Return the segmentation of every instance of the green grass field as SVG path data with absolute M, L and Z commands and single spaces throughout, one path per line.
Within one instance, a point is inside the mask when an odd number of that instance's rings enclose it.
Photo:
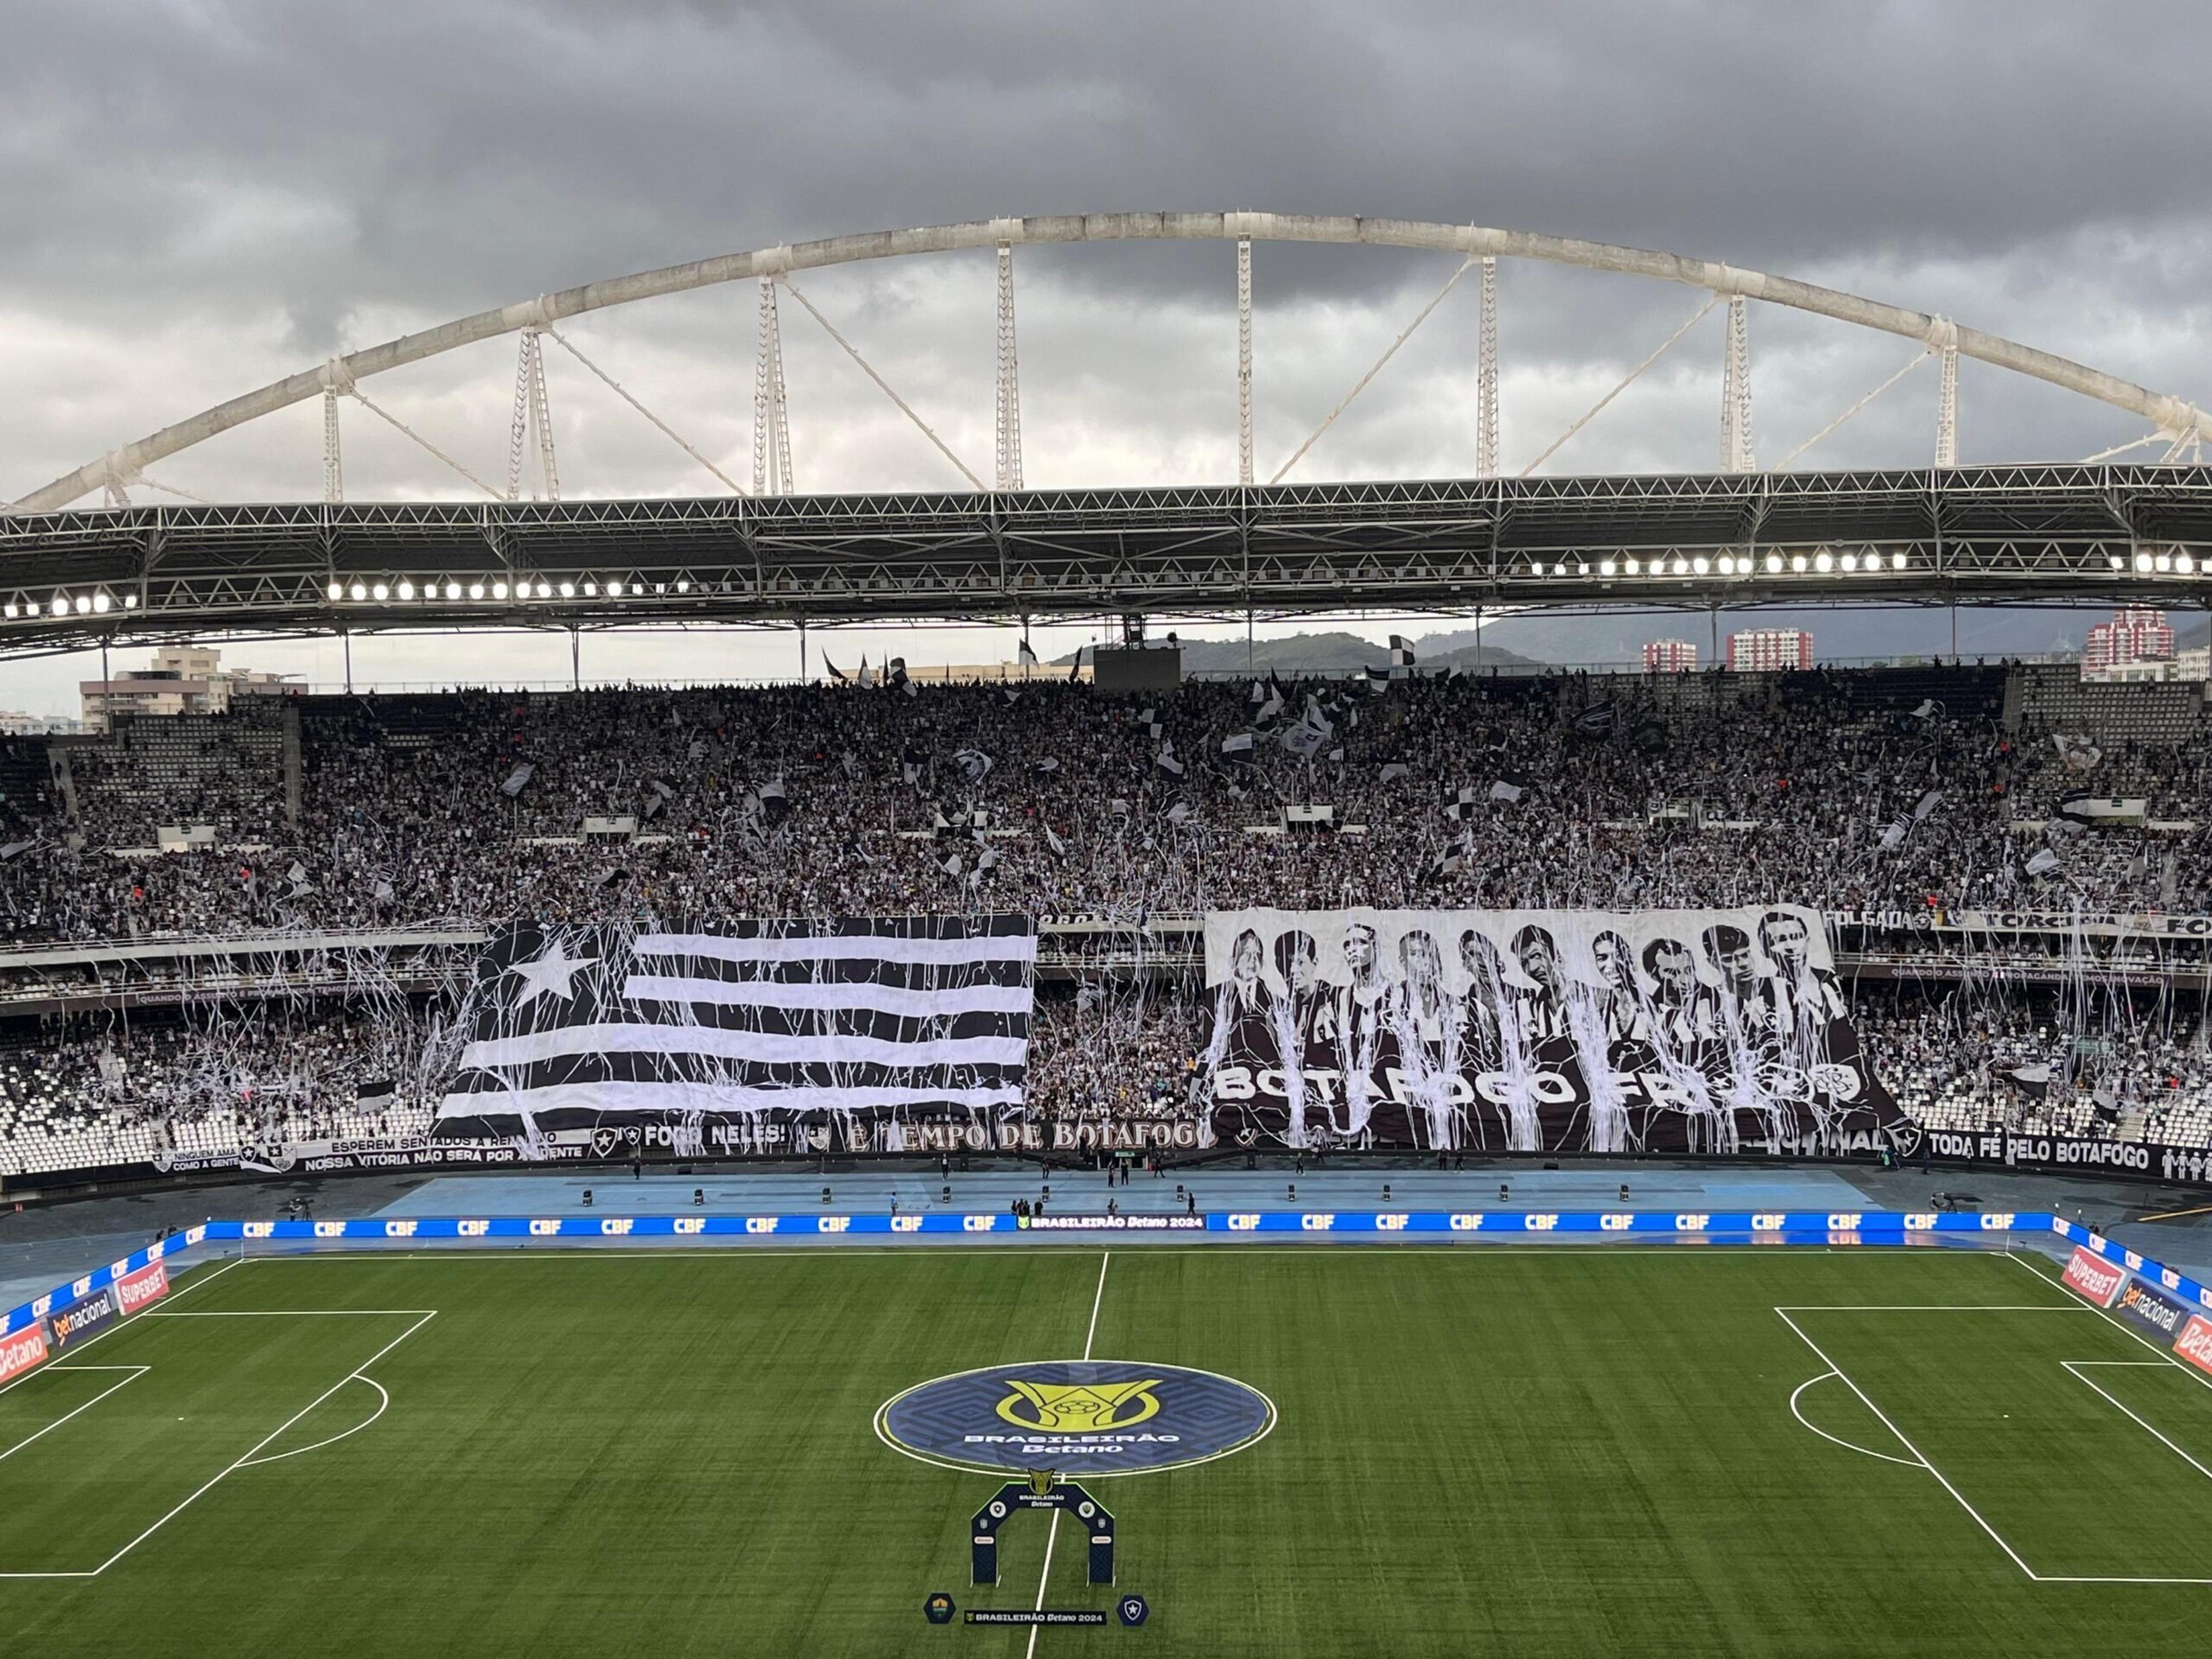
M 943 1588 L 963 1605 L 1031 1606 L 1049 1531 L 1042 1515 L 1008 1525 L 1000 1589 L 968 1589 L 967 1517 L 995 1483 L 901 1456 L 871 1431 L 878 1405 L 921 1379 L 1003 1361 L 1095 1355 L 1201 1367 L 1255 1384 L 1280 1411 L 1270 1437 L 1217 1462 L 1104 1483 L 1121 1523 L 1121 1583 L 1152 1603 L 1146 1628 L 1043 1631 L 1036 1654 L 2203 1654 L 2212 1644 L 2212 1584 L 2102 1580 L 2212 1578 L 2212 1390 L 2013 1257 L 1927 1251 L 1146 1248 L 1097 1249 L 507 1254 L 264 1259 L 195 1275 L 182 1295 L 0 1393 L 0 1651 L 146 1655 L 1029 1655 L 1028 1632 L 926 1626 L 922 1598 Z M 1084 1587 L 1082 1548 L 1060 1538 L 1046 1604 L 1106 1607 L 1112 1593 Z

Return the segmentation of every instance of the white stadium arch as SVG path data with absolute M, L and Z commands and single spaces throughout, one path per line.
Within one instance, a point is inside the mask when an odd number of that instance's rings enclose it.
M 376 375 L 511 332 L 524 335 L 507 495 L 514 497 L 526 453 L 549 487 L 556 477 L 536 337 L 563 319 L 722 283 L 758 279 L 763 285 L 762 380 L 757 387 L 756 492 L 789 487 L 788 444 L 781 414 L 781 354 L 774 336 L 774 289 L 797 271 L 958 250 L 1000 249 L 1000 332 L 996 489 L 1020 488 L 1018 373 L 1012 361 L 1012 249 L 1018 246 L 1133 240 L 1224 240 L 1239 244 L 1242 482 L 1250 483 L 1249 245 L 1265 242 L 1362 245 L 1462 254 L 1453 283 L 1480 264 L 1485 293 L 1480 472 L 1496 470 L 1495 261 L 1530 260 L 1670 282 L 1704 290 L 1729 307 L 1730 334 L 1723 396 L 1722 471 L 1752 471 L 1748 437 L 1748 364 L 1741 322 L 1744 301 L 1759 300 L 1919 342 L 1943 368 L 1935 464 L 1955 463 L 1955 368 L 1960 356 L 2032 377 L 2144 418 L 2153 432 L 2110 454 L 2163 441 L 2172 459 L 2212 437 L 2212 416 L 2190 401 L 1948 319 L 1808 283 L 1668 253 L 1510 230 L 1396 219 L 1271 214 L 1160 212 L 1005 218 L 842 236 L 734 253 L 596 282 L 485 311 L 330 360 L 146 434 L 34 489 L 10 504 L 14 514 L 48 513 L 100 491 L 117 503 L 149 466 L 257 418 L 320 396 L 325 399 L 325 495 L 338 498 L 336 400 Z M 614 389 L 739 495 L 744 489 L 617 386 Z M 918 426 L 923 423 L 841 336 L 838 340 Z M 992 489 L 939 441 L 939 447 L 978 490 Z M 1905 372 L 1902 370 L 1822 431 L 1831 431 Z M 416 438 L 495 497 L 500 491 Z M 1279 479 L 1330 423 L 1326 421 L 1283 468 Z

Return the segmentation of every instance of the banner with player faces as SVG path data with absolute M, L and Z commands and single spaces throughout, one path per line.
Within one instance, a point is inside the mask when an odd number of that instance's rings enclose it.
M 1206 981 L 1215 1012 L 1206 1061 L 1216 1139 L 1230 1145 L 1508 1152 L 1818 1155 L 1911 1149 L 1919 1133 L 1872 1075 L 1852 1027 L 1820 914 L 1797 906 L 1621 913 L 1588 911 L 1250 910 L 1209 913 L 1205 924 Z

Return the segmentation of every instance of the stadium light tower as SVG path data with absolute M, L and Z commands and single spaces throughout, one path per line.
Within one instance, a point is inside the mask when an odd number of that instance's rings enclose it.
M 1723 388 L 1721 471 L 1742 474 L 1757 470 L 1752 432 L 1752 409 L 1747 302 L 1742 295 L 1730 295 L 1726 306 L 1727 326 Z
M 753 492 L 756 496 L 789 494 L 794 490 L 787 422 L 787 398 L 781 346 L 775 276 L 763 274 L 760 279 L 758 345 L 755 377 Z
M 1478 375 L 1477 476 L 1497 477 L 1498 466 L 1498 271 L 1496 257 L 1488 255 L 1481 260 Z
M 543 366 L 540 326 L 532 324 L 521 331 L 511 428 L 507 484 L 507 500 L 520 501 L 526 457 L 534 456 L 538 470 L 537 488 L 542 488 L 545 500 L 560 500 L 560 488 L 550 419 L 550 410 Z
M 324 499 L 326 503 L 339 503 L 344 497 L 341 435 L 337 405 L 340 394 L 351 388 L 351 377 L 340 359 L 332 357 L 323 368 Z
M 1254 481 L 1254 440 L 1252 359 L 1252 247 L 1249 237 L 1242 237 L 1237 241 L 1238 405 L 1239 484 L 1249 486 Z
M 1958 352 L 1956 327 L 1947 319 L 1938 319 L 1941 327 L 1934 340 L 1942 359 L 1938 409 L 1936 465 L 1939 468 L 1954 468 L 1958 464 L 1957 435 Z
M 999 490 L 1018 490 L 1023 488 L 1018 363 L 1016 339 L 1012 257 L 1011 243 L 1001 241 L 997 247 L 996 415 L 995 481 Z

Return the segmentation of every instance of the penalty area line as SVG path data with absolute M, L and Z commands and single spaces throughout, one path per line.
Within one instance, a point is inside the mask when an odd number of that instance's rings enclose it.
M 380 1396 L 380 1405 L 365 1420 L 334 1436 L 289 1451 L 251 1458 L 238 1467 L 253 1468 L 324 1449 L 368 1427 L 381 1417 L 391 1403 L 390 1395 L 380 1382 L 356 1371 L 344 1380 L 362 1382 L 376 1390 Z
M 2155 1343 L 2106 1310 L 2083 1299 L 2077 1305 L 2101 1317 L 2105 1322 L 2155 1355 L 2160 1363 L 2169 1365 L 2201 1386 L 2212 1389 L 2212 1376 L 2206 1376 L 2187 1364 L 2172 1352 Z M 2061 1289 L 2058 1283 L 2027 1257 L 2007 1251 L 2007 1258 L 2019 1261 L 2025 1271 L 2056 1291 Z
M 1775 1308 L 1778 1313 L 1801 1312 L 2016 1312 L 2020 1311 L 2072 1313 L 2089 1310 L 2086 1304 L 2077 1305 L 2071 1303 L 2045 1303 L 2031 1304 L 1787 1304 Z
M 155 1310 L 140 1316 L 149 1318 L 222 1318 L 362 1316 L 428 1316 L 436 1310 L 409 1309 L 314 1309 Z
M 231 1474 L 241 1468 L 278 1460 L 275 1457 L 263 1458 L 258 1454 L 351 1382 L 364 1381 L 378 1389 L 383 1401 L 369 1419 L 337 1436 L 299 1450 L 314 1450 L 368 1425 L 383 1413 L 390 1398 L 380 1384 L 362 1374 L 422 1329 L 435 1315 L 435 1310 L 382 1310 L 389 1316 L 418 1316 L 414 1323 L 320 1394 L 181 1500 L 93 1570 L 19 1571 L 0 1571 L 0 1580 L 65 1578 L 88 1578 L 98 1577 L 114 1565 Z M 296 1310 L 259 1310 L 246 1316 L 288 1316 Z M 165 1311 L 133 1316 L 131 1325 L 141 1318 L 190 1316 Z M 334 1311 L 351 1314 L 368 1310 L 309 1310 L 311 1314 Z M 76 1366 L 68 1369 L 85 1370 L 123 1368 Z
M 76 1407 L 0 1453 L 0 1461 L 3 1461 L 65 1424 L 150 1370 L 150 1366 L 56 1365 L 48 1368 L 48 1374 L 64 1371 L 90 1372 L 123 1371 L 129 1373 Z
M 242 1255 L 211 1272 L 196 1271 L 172 1292 L 172 1299 L 187 1295 L 217 1279 L 243 1263 L 246 1259 Z M 122 1330 L 131 1328 L 139 1319 L 153 1316 L 150 1310 L 148 1314 L 133 1315 L 118 1320 L 67 1350 L 70 1354 L 79 1353 Z M 41 1367 L 35 1367 L 0 1385 L 0 1394 L 4 1394 L 34 1376 L 40 1374 Z M 0 1572 L 0 1577 L 9 1576 Z
M 2062 1367 L 2093 1389 L 2144 1429 L 2199 1473 L 2212 1480 L 2212 1469 L 2207 1467 L 2085 1373 L 2086 1368 L 2095 1366 L 2129 1368 L 2156 1368 L 2156 1362 L 2062 1361 Z
M 1812 1339 L 1784 1307 L 1778 1306 L 1773 1310 L 1816 1357 L 1854 1393 L 1872 1415 L 1883 1425 L 1920 1466 L 1927 1470 L 2027 1577 L 2034 1582 L 2039 1577 L 2029 1565 L 1883 1411 L 1848 1373 Z
M 1874 1401 L 1863 1388 L 1814 1342 L 1790 1315 L 1792 1310 L 1778 1305 L 1774 1310 L 1826 1366 L 1845 1383 L 1867 1407 L 1958 1504 L 2027 1578 L 2035 1583 L 2095 1584 L 2212 1586 L 2212 1577 L 2143 1576 L 2046 1575 L 2037 1572 L 1964 1496 L 1956 1486 Z M 2079 1371 L 2073 1373 L 2179 1454 L 2180 1449 Z M 1963 1307 L 1957 1311 L 2073 1311 L 2075 1304 L 2066 1303 L 1996 1309 Z M 1798 1307 L 1795 1311 L 1913 1311 L 1928 1310 Z M 2131 1336 L 2136 1334 L 2106 1313 L 2106 1320 Z M 2052 1282 L 2031 1267 L 2028 1270 L 2045 1284 Z M 2179 1453 L 2185 1460 L 2211 1475 L 2185 1453 Z M 2101 1313 L 2105 1311 L 2083 1303 L 2082 1310 Z M 2070 1369 L 2071 1364 L 2099 1362 L 2060 1362 Z M 2155 1346 L 2145 1341 L 2143 1345 L 2156 1352 Z M 2130 1364 L 2148 1364 L 2154 1362 L 2126 1362 Z
M 152 1523 L 93 1571 L 92 1577 L 106 1571 L 230 1474 L 252 1464 L 260 1452 L 349 1382 L 422 1328 L 435 1315 L 435 1310 L 424 1312 L 413 1324 L 316 1397 Z
M 1858 1445 L 1821 1428 L 1806 1417 L 1800 1406 L 1801 1396 L 1816 1383 L 1841 1376 L 1841 1373 L 1832 1370 L 1807 1379 L 1794 1390 L 1790 1400 L 1790 1409 L 1801 1425 L 1816 1435 L 1839 1446 L 1875 1459 L 1912 1468 L 1922 1467 L 1911 1460 Z

